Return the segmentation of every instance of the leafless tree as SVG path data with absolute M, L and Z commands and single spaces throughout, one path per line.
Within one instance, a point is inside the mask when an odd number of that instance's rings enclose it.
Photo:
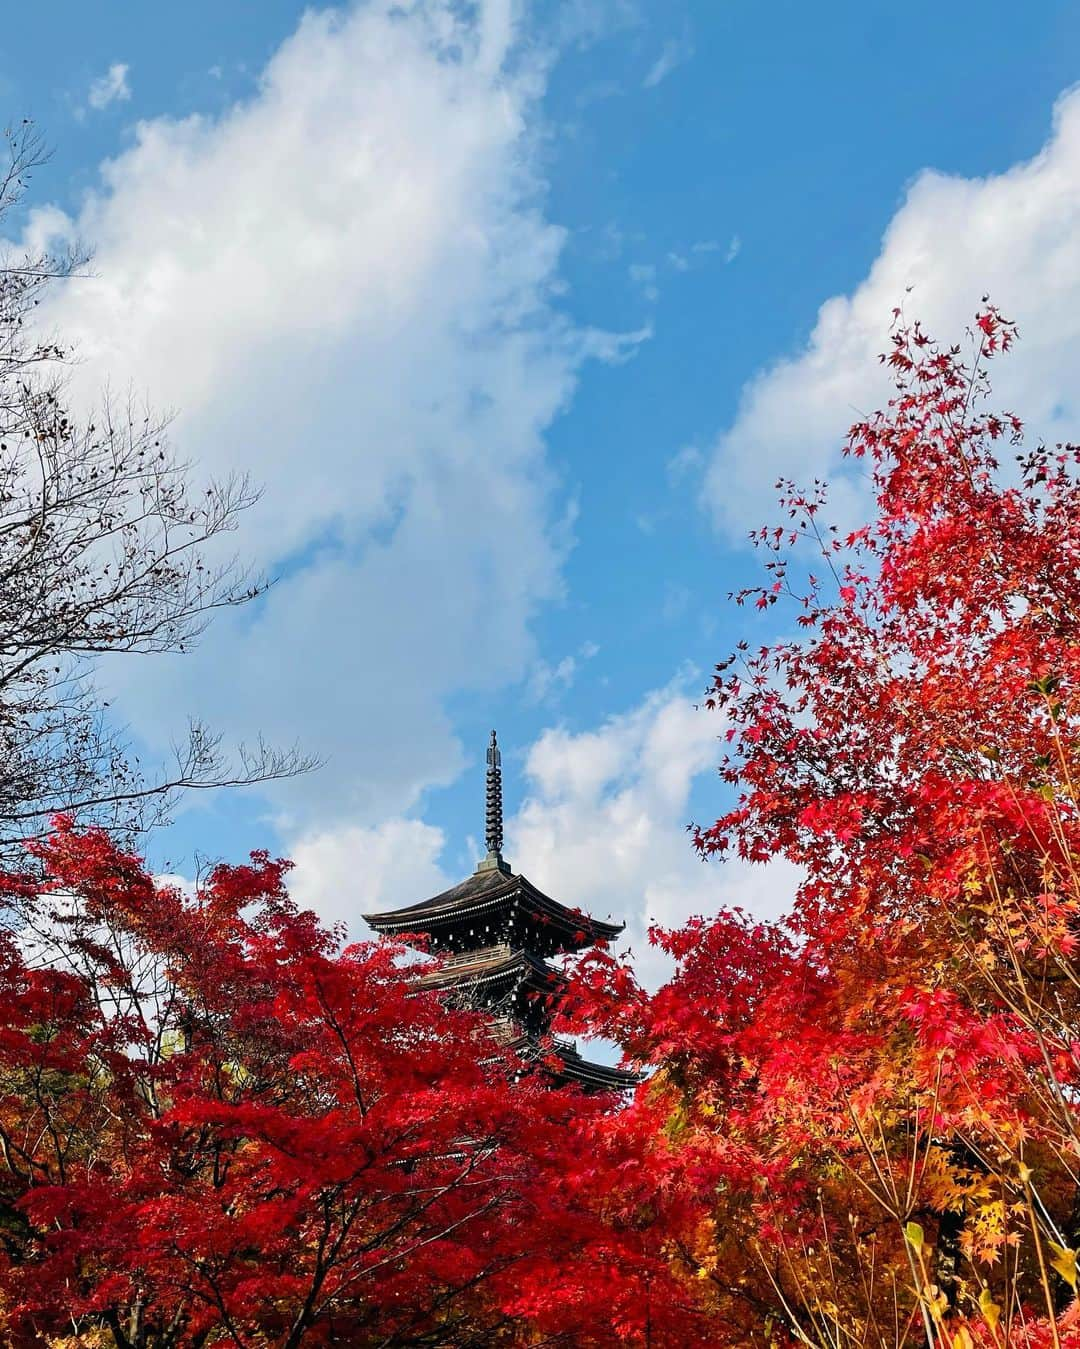
M 194 488 L 189 467 L 170 452 L 163 422 L 114 405 L 92 422 L 81 423 L 64 408 L 64 351 L 56 342 L 39 338 L 33 316 L 43 291 L 85 265 L 85 258 L 75 254 L 0 258 L 0 856 L 47 827 L 50 816 L 61 811 L 128 831 L 160 819 L 179 790 L 264 781 L 304 771 L 313 763 L 295 749 L 277 750 L 262 743 L 224 754 L 221 737 L 192 721 L 170 767 L 154 778 L 143 775 L 94 687 L 93 663 L 105 653 L 143 654 L 185 651 L 198 639 L 214 611 L 255 599 L 268 584 L 233 561 L 208 562 L 259 494 L 243 476 Z M 7 162 L 0 178 L 0 219 L 20 201 L 30 172 L 43 160 L 43 146 L 31 123 L 6 132 Z

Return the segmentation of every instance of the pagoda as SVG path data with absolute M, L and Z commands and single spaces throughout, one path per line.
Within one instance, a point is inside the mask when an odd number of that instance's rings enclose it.
M 439 968 L 424 978 L 426 982 L 452 991 L 462 1004 L 491 1012 L 499 1039 L 514 1048 L 524 1062 L 550 1073 L 556 1081 L 573 1081 L 590 1090 L 627 1089 L 640 1079 L 632 1072 L 586 1060 L 571 1041 L 550 1035 L 551 1020 L 566 979 L 549 960 L 619 936 L 625 926 L 592 918 L 549 897 L 504 861 L 501 756 L 494 730 L 487 750 L 485 855 L 472 875 L 453 887 L 419 903 L 389 911 L 363 915 L 377 933 L 405 940 L 421 934 L 430 953 L 443 956 Z

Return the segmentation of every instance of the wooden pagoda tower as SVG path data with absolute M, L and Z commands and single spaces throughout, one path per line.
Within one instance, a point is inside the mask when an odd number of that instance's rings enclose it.
M 549 1035 L 554 1006 L 565 983 L 564 976 L 548 962 L 554 957 L 616 938 L 625 926 L 595 919 L 551 899 L 521 874 L 515 874 L 502 856 L 503 830 L 501 755 L 494 730 L 487 750 L 485 855 L 472 875 L 452 888 L 414 905 L 363 916 L 379 934 L 400 938 L 422 933 L 431 952 L 445 956 L 441 968 L 427 979 L 452 991 L 467 1005 L 490 1011 L 501 1035 L 527 1063 L 541 1066 L 558 1081 L 572 1081 L 592 1090 L 629 1088 L 640 1079 L 632 1072 L 586 1060 L 571 1041 Z

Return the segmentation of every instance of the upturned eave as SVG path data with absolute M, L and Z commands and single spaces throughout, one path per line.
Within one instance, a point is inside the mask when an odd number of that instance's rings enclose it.
M 492 869 L 477 872 L 459 884 L 425 901 L 401 908 L 364 915 L 365 921 L 381 935 L 394 936 L 412 933 L 437 936 L 472 922 L 490 921 L 497 915 L 517 910 L 525 924 L 560 936 L 559 949 L 576 950 L 600 941 L 613 941 L 624 929 L 624 925 L 601 920 L 562 904 L 538 889 L 522 875 Z

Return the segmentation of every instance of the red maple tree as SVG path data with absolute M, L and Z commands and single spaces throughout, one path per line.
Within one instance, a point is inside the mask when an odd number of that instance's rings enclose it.
M 518 1066 L 490 1038 L 486 1020 L 420 989 L 392 943 L 348 947 L 286 897 L 283 864 L 257 853 L 249 866 L 217 867 L 192 898 L 153 880 L 101 832 L 79 833 L 63 820 L 53 838 L 37 850 L 46 885 L 5 876 L 2 890 L 26 920 L 18 943 L 8 934 L 0 944 L 0 1323 L 12 1346 L 50 1341 L 121 1346 L 489 1344 L 542 1333 L 561 1342 L 613 1344 L 639 1317 L 638 1281 L 669 1279 L 665 1256 L 619 1216 L 634 1207 L 633 1195 L 589 1205 L 590 1187 L 579 1182 L 606 1156 L 625 1169 L 630 1160 L 618 1137 L 595 1138 L 610 1103 L 515 1076 Z M 617 1264 L 624 1277 L 613 1290 L 609 1273 Z
M 746 643 L 717 671 L 708 701 L 725 721 L 729 752 L 721 771 L 738 798 L 722 819 L 695 834 L 703 854 L 796 862 L 802 877 L 786 924 L 759 923 L 735 911 L 654 936 L 677 960 L 676 976 L 654 996 L 637 987 L 630 969 L 602 953 L 589 958 L 578 986 L 577 1023 L 615 1036 L 656 1074 L 634 1109 L 667 1120 L 655 1143 L 668 1187 L 657 1207 L 675 1261 L 709 1313 L 710 1343 L 846 1345 L 1080 1345 L 1075 1299 L 1080 1223 L 1080 820 L 1080 453 L 1070 446 L 1023 448 L 1019 419 L 987 410 L 989 361 L 1012 346 L 1015 327 L 987 304 L 972 329 L 972 356 L 939 345 L 898 313 L 889 355 L 897 393 L 883 412 L 852 427 L 847 453 L 868 467 L 877 509 L 871 522 L 844 538 L 825 524 L 825 497 L 782 484 L 788 523 L 755 536 L 767 553 L 768 583 L 738 597 L 762 609 L 791 603 L 799 636 L 755 651 Z

